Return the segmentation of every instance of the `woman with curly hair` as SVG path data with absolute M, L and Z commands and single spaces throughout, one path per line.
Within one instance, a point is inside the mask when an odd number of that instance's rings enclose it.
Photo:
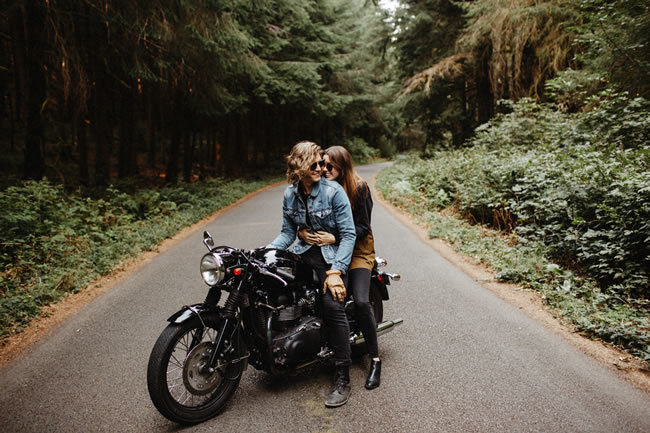
M 324 175 L 328 181 L 336 181 L 342 185 L 351 203 L 356 235 L 356 241 L 348 273 L 348 288 L 353 297 L 361 330 L 365 339 L 370 359 L 370 369 L 365 385 L 366 389 L 374 389 L 380 385 L 381 363 L 378 352 L 377 325 L 369 299 L 369 289 L 372 269 L 374 264 L 375 255 L 373 234 L 371 228 L 371 215 L 373 203 L 368 185 L 354 170 L 350 153 L 343 146 L 334 146 L 325 150 L 324 158 L 325 162 Z M 300 232 L 299 236 L 307 243 L 323 241 L 324 237 L 321 233 L 316 235 L 306 232 Z
M 347 270 L 351 259 L 356 237 L 350 202 L 343 188 L 336 182 L 321 178 L 322 168 L 325 163 L 322 157 L 322 148 L 313 142 L 303 141 L 294 145 L 287 159 L 287 180 L 290 185 L 284 190 L 283 207 L 283 220 L 281 232 L 269 246 L 276 248 L 287 249 L 300 255 L 305 262 L 314 268 L 323 287 L 322 302 L 330 343 L 334 352 L 336 371 L 334 387 L 324 402 L 327 407 L 337 407 L 347 403 L 350 393 L 349 367 L 351 363 L 351 352 L 349 340 L 349 326 L 344 308 L 346 292 L 344 281 L 347 277 Z M 306 243 L 296 236 L 300 229 L 327 235 L 327 243 L 323 242 Z

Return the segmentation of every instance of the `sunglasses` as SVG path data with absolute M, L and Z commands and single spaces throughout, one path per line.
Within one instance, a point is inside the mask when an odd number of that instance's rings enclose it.
M 325 166 L 328 171 L 333 171 L 331 170 L 335 168 L 335 166 L 334 166 L 330 163 L 326 163 Z
M 325 161 L 323 158 L 322 160 L 315 162 L 314 163 L 310 165 L 309 169 L 313 171 L 316 170 L 317 166 L 318 166 L 322 167 L 325 166 Z

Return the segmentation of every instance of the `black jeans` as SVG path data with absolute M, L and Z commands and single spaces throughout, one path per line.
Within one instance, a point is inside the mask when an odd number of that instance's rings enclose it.
M 322 286 L 326 277 L 326 271 L 330 269 L 330 265 L 326 263 L 322 255 L 319 247 L 313 246 L 306 252 L 301 255 L 304 262 L 312 266 L 317 273 L 320 285 L 319 290 L 321 297 L 324 316 L 327 327 L 329 341 L 334 353 L 336 367 L 351 366 L 351 351 L 349 339 L 350 332 L 349 325 L 345 311 L 344 304 L 335 300 L 329 290 L 322 294 Z M 341 275 L 344 284 L 347 284 L 347 274 Z
M 377 326 L 373 311 L 369 301 L 369 291 L 371 276 L 371 270 L 362 268 L 356 268 L 349 271 L 348 285 L 354 299 L 357 318 L 360 329 L 364 337 L 369 356 L 372 358 L 379 356 L 378 351 Z

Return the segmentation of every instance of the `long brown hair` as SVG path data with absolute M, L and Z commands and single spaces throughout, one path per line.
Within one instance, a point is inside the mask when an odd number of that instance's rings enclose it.
M 354 208 L 358 198 L 360 186 L 367 183 L 359 176 L 357 174 L 352 164 L 351 156 L 347 149 L 341 146 L 333 146 L 326 149 L 324 153 L 329 156 L 330 162 L 339 172 L 339 176 L 336 180 L 342 185 L 350 201 L 353 208 Z

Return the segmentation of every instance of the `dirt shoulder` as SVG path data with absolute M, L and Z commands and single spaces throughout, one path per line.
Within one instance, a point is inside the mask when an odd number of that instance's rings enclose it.
M 145 252 L 134 258 L 129 259 L 122 263 L 110 274 L 92 281 L 88 286 L 76 293 L 69 295 L 57 303 L 44 308 L 40 316 L 35 319 L 23 332 L 13 335 L 6 339 L 0 347 L 0 367 L 7 365 L 18 358 L 35 344 L 51 334 L 54 329 L 68 318 L 78 312 L 100 295 L 109 291 L 114 287 L 136 272 L 158 255 L 170 248 L 213 219 L 262 192 L 283 183 L 283 181 L 272 184 L 250 193 L 233 203 L 217 211 L 194 224 L 183 229 L 173 236 L 160 243 L 154 250 Z
M 482 286 L 490 290 L 500 298 L 521 310 L 530 317 L 536 320 L 553 333 L 561 337 L 627 381 L 645 392 L 650 394 L 650 373 L 642 370 L 640 362 L 630 355 L 600 341 L 587 338 L 575 332 L 566 324 L 552 314 L 543 302 L 539 293 L 531 290 L 524 289 L 514 284 L 498 282 L 489 268 L 472 258 L 456 252 L 451 245 L 440 239 L 429 239 L 427 228 L 418 224 L 411 215 L 387 202 L 375 188 L 373 179 L 372 191 L 374 199 L 380 203 L 394 216 L 414 232 L 428 245 L 453 265 L 459 268 Z

